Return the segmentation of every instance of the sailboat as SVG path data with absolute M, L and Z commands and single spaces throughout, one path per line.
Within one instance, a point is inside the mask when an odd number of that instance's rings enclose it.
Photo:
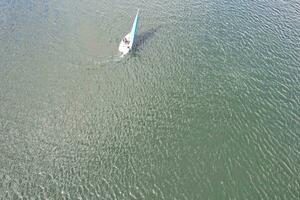
M 138 25 L 139 11 L 140 10 L 138 10 L 133 23 L 132 27 L 131 32 L 126 35 L 122 40 L 120 43 L 119 47 L 119 51 L 122 53 L 122 57 L 123 56 L 127 54 L 131 51 L 134 46 L 135 41 L 137 32 Z

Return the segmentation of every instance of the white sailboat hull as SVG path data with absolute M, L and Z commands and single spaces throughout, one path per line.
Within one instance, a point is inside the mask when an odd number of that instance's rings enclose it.
M 121 55 L 125 55 L 128 54 L 131 48 L 130 45 L 130 41 L 131 43 L 130 38 L 130 33 L 128 33 L 123 39 L 120 43 L 119 47 L 119 51 L 123 54 Z M 126 41 L 128 42 L 125 42 Z

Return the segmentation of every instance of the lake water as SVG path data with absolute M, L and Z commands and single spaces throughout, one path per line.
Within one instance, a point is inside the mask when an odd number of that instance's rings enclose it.
M 76 1 L 72 0 L 0 0 L 0 199 L 189 199 L 300 199 L 300 4 L 298 0 L 240 0 L 236 1 L 214 0 L 151 0 L 147 1 L 93 0 Z M 131 55 L 121 59 L 118 52 L 119 42 L 130 30 L 137 8 L 140 8 L 140 23 L 137 47 Z

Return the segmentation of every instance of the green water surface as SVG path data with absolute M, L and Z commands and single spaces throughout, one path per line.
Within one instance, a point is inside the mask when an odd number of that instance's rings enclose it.
M 239 0 L 235 1 L 217 0 L 152 0 L 146 1 L 130 0 L 126 1 L 116 0 L 0 0 L 0 199 L 147 199 L 176 200 L 211 199 L 300 199 L 300 4 L 298 0 Z M 137 47 L 132 54 L 124 58 L 119 57 L 118 46 L 123 36 L 130 31 L 137 7 L 141 10 Z

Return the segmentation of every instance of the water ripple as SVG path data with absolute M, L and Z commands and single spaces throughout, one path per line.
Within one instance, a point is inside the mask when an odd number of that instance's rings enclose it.
M 82 2 L 45 0 L 40 2 L 24 1 L 0 1 L 0 78 L 0 153 L 0 199 L 28 199 L 32 198 L 49 199 L 296 199 L 300 194 L 299 163 L 300 98 L 299 77 L 299 10 L 300 6 L 297 1 L 178 1 L 94 1 Z M 137 9 L 131 5 L 141 8 L 141 23 L 137 50 L 124 59 L 117 59 L 117 47 L 121 37 L 130 30 L 131 22 Z

